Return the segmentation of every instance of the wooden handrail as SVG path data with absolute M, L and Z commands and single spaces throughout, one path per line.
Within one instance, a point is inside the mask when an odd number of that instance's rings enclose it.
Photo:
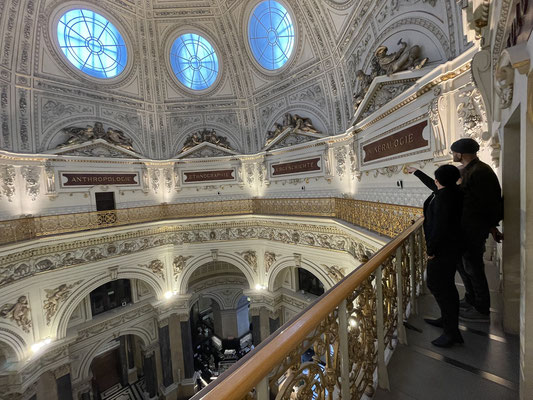
M 387 244 L 367 262 L 347 276 L 322 296 L 304 312 L 286 324 L 257 347 L 215 381 L 194 396 L 190 400 L 233 400 L 242 399 L 265 377 L 295 348 L 299 345 L 314 328 L 345 299 L 381 265 L 385 262 L 406 239 L 422 225 L 424 218 L 419 218 L 413 225 L 406 229 Z

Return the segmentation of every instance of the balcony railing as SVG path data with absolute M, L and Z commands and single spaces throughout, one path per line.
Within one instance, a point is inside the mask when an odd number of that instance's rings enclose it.
M 97 212 L 90 212 L 42 216 L 0 221 L 0 245 L 47 236 L 141 223 L 175 219 L 230 215 L 258 214 L 276 215 L 316 216 L 337 218 L 392 238 L 407 227 L 410 223 L 421 215 L 421 208 L 338 198 L 309 198 L 303 199 L 283 198 L 281 199 L 256 199 L 209 202 L 168 204 Z
M 341 281 L 300 314 L 279 329 L 215 381 L 194 396 L 191 400 L 268 400 L 274 397 L 278 400 L 306 400 L 359 399 L 365 394 L 371 396 L 377 386 L 388 388 L 388 376 L 385 361 L 386 353 L 392 349 L 397 341 L 407 343 L 403 322 L 409 312 L 414 311 L 416 297 L 421 290 L 423 273 L 425 266 L 424 256 L 425 252 L 420 218 L 386 245 L 368 261 Z M 350 214 L 349 208 L 352 201 L 335 199 L 342 212 Z M 311 361 L 302 358 L 312 348 L 314 354 Z M 369 221 L 373 218 L 354 215 L 350 218 Z M 372 207 L 363 204 L 358 206 L 373 213 Z

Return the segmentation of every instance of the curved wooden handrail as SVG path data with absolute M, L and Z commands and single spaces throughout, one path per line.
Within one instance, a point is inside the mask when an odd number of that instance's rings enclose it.
M 295 348 L 300 344 L 313 329 L 379 267 L 406 239 L 422 225 L 424 218 L 419 218 L 413 225 L 406 229 L 387 244 L 367 262 L 346 277 L 322 296 L 305 311 L 279 330 L 251 352 L 214 382 L 195 395 L 191 400 L 233 400 L 242 399 L 265 377 Z

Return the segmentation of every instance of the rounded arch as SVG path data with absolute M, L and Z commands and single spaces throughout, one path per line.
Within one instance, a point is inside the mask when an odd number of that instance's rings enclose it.
M 327 290 L 334 286 L 336 282 L 334 282 L 320 266 L 306 259 L 302 259 L 300 265 L 295 265 L 294 257 L 284 257 L 278 262 L 273 265 L 267 278 L 268 280 L 268 291 L 273 292 L 276 278 L 285 268 L 292 267 L 296 267 L 304 269 L 308 271 L 317 277 L 321 282 L 324 286 L 325 290 Z
M 17 362 L 22 361 L 25 357 L 27 349 L 27 345 L 25 341 L 21 336 L 11 329 L 12 327 L 4 323 L 0 323 L 0 350 L 5 354 L 8 361 L 12 361 Z
M 97 344 L 93 346 L 91 350 L 84 354 L 77 371 L 72 371 L 74 376 L 72 381 L 89 378 L 90 368 L 92 362 L 97 356 L 103 347 L 112 340 L 116 339 L 121 336 L 130 335 L 138 337 L 142 342 L 143 346 L 150 344 L 154 340 L 149 331 L 140 327 L 129 327 L 122 330 L 118 336 L 114 333 L 109 334 L 97 342 Z
M 179 294 L 186 294 L 187 292 L 189 280 L 194 272 L 199 268 L 208 263 L 213 261 L 211 253 L 206 253 L 192 260 L 189 265 L 184 268 L 184 272 L 180 276 L 181 280 L 177 284 Z M 240 257 L 236 255 L 220 252 L 222 253 L 218 253 L 217 261 L 223 261 L 233 265 L 239 269 L 243 274 L 248 282 L 249 288 L 253 288 L 255 286 L 257 278 L 252 272 L 248 264 Z
M 56 338 L 60 339 L 65 337 L 69 320 L 72 314 L 76 308 L 85 297 L 89 295 L 91 291 L 108 282 L 115 280 L 108 275 L 101 277 L 95 277 L 84 283 L 69 297 L 68 301 L 59 309 L 57 314 L 52 323 L 52 333 L 56 325 Z M 158 298 L 162 298 L 164 292 L 164 288 L 158 280 L 148 271 L 119 271 L 115 279 L 137 279 L 142 281 L 152 288 Z

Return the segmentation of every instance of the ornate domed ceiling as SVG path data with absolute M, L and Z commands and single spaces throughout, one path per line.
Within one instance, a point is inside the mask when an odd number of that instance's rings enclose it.
M 386 46 L 391 55 L 401 47 L 401 38 L 409 46 L 419 45 L 423 57 L 427 57 L 429 67 L 460 55 L 467 45 L 462 33 L 460 8 L 455 0 L 362 0 L 344 1 L 322 0 L 267 0 L 261 8 L 275 10 L 275 3 L 281 5 L 272 24 L 255 31 L 264 49 L 259 48 L 259 54 L 272 51 L 273 57 L 284 61 L 272 68 L 265 68 L 250 44 L 249 33 L 254 11 L 260 8 L 260 0 L 191 0 L 185 1 L 141 0 L 106 0 L 74 2 L 42 0 L 14 0 L 0 3 L 0 147 L 11 151 L 36 153 L 50 150 L 65 141 L 65 127 L 94 125 L 97 120 L 108 128 L 122 131 L 132 141 L 134 149 L 145 157 L 160 159 L 175 157 L 191 133 L 209 129 L 226 138 L 232 148 L 241 153 L 255 153 L 265 146 L 267 135 L 287 112 L 309 119 L 316 130 L 327 136 L 345 131 L 354 120 L 353 97 L 360 90 L 355 71 L 370 73 L 373 56 L 379 46 Z M 92 11 L 101 17 L 100 28 L 87 25 L 88 38 L 81 27 L 78 39 L 72 40 L 73 45 L 84 46 L 89 53 L 76 53 L 80 64 L 101 62 L 101 68 L 106 68 L 113 63 L 106 56 L 105 27 L 105 21 L 115 28 L 125 42 L 127 57 L 116 76 L 101 78 L 86 73 L 65 56 L 64 45 L 58 39 L 58 31 L 66 26 L 61 19 L 68 11 L 81 8 Z M 193 52 L 181 64 L 172 49 L 176 40 L 186 34 L 203 38 L 204 51 L 192 41 Z M 180 78 L 180 73 L 203 86 L 187 86 Z M 213 60 L 216 55 L 217 70 L 202 57 L 202 51 Z M 176 65 L 184 65 L 182 70 L 176 71 Z M 287 28 L 293 36 L 288 40 Z M 289 41 L 293 47 L 287 52 Z

